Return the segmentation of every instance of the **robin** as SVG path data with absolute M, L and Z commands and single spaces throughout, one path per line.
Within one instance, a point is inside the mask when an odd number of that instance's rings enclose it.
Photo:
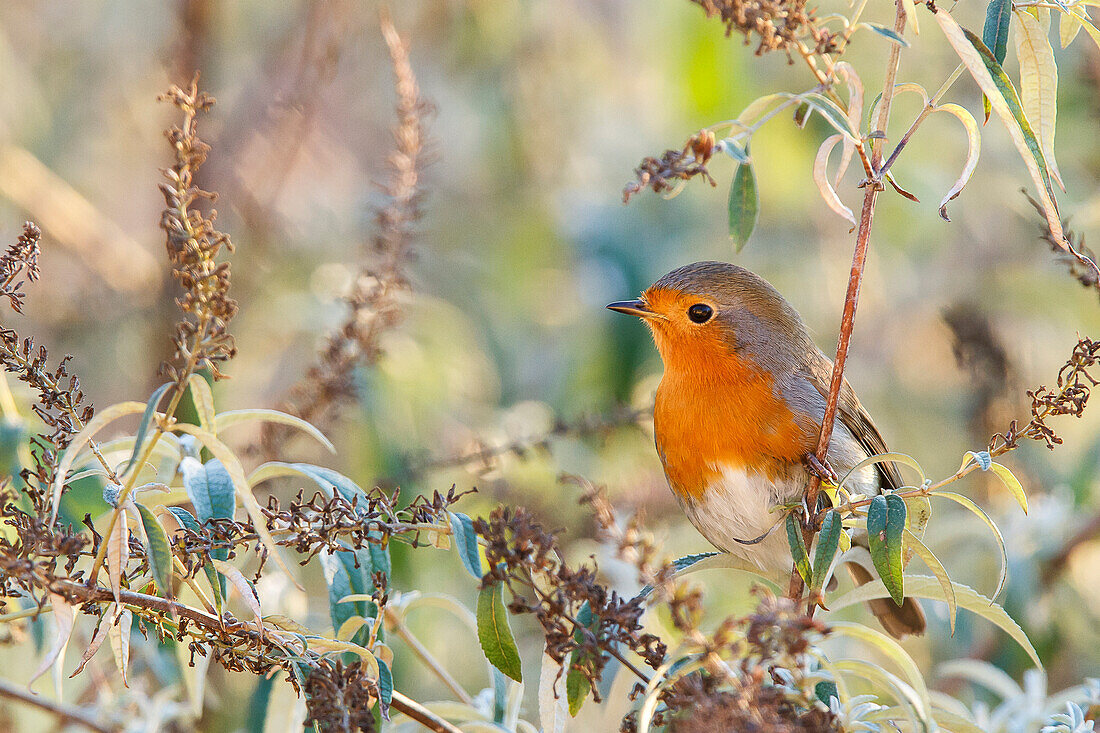
M 611 303 L 607 308 L 641 318 L 651 331 L 666 369 L 656 394 L 654 425 L 656 447 L 670 486 L 694 526 L 710 543 L 755 565 L 765 575 L 779 580 L 790 575 L 792 560 L 784 531 L 772 532 L 764 540 L 749 543 L 774 528 L 780 516 L 773 508 L 799 500 L 813 473 L 829 474 L 832 466 L 843 475 L 868 456 L 888 452 L 884 440 L 846 380 L 842 386 L 836 422 L 824 467 L 814 457 L 831 377 L 832 361 L 814 344 L 799 314 L 767 281 L 742 267 L 718 262 L 699 262 L 682 267 L 662 277 L 636 300 Z M 916 600 L 907 597 L 901 606 L 886 598 L 869 604 L 883 627 L 896 638 L 922 633 L 927 623 Z M 862 467 L 845 486 L 854 493 L 872 495 L 903 485 L 898 469 L 892 462 Z M 849 562 L 854 580 L 862 585 L 873 578 L 866 568 Z

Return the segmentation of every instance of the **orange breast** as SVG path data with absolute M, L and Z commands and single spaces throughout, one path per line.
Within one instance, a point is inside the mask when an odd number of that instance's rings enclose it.
M 698 500 L 719 476 L 723 466 L 759 471 L 774 480 L 792 463 L 799 463 L 812 448 L 817 427 L 808 416 L 796 416 L 781 398 L 776 396 L 771 375 L 732 353 L 698 353 L 678 348 L 664 350 L 666 371 L 657 392 L 654 421 L 656 442 L 670 485 L 682 500 Z

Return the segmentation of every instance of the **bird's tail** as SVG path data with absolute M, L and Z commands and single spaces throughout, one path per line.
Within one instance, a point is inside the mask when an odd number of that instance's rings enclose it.
M 888 598 L 871 600 L 866 603 L 881 625 L 889 634 L 898 639 L 902 639 L 910 635 L 922 635 L 926 628 L 926 618 L 921 606 L 914 598 L 906 597 L 900 607 Z M 875 579 L 865 567 L 854 562 L 845 563 L 853 579 L 858 585 L 863 585 Z

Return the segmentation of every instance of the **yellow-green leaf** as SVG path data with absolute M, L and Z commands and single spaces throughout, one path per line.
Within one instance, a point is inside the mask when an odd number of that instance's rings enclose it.
M 949 221 L 946 211 L 946 205 L 958 196 L 970 179 L 977 165 L 981 148 L 981 139 L 979 127 L 969 111 L 953 102 L 935 107 L 935 112 L 944 112 L 955 116 L 963 125 L 966 131 L 968 139 L 968 152 L 964 166 L 958 178 L 949 191 L 940 202 L 939 211 L 940 215 L 944 220 Z
M 503 586 L 499 583 L 493 583 L 482 588 L 479 593 L 476 612 L 478 639 L 487 660 L 503 673 L 517 682 L 522 682 L 521 659 L 507 619 L 507 612 L 503 600 Z
M 214 422 L 215 433 L 219 434 L 227 428 L 240 423 L 256 420 L 281 424 L 296 428 L 311 436 L 332 453 L 336 452 L 335 447 L 323 433 L 310 423 L 298 417 L 274 409 L 243 409 L 223 412 L 217 415 Z
M 959 25 L 945 9 L 937 8 L 934 16 L 948 40 L 1005 125 L 1036 186 L 1047 224 L 1055 241 L 1064 242 L 1064 234 L 1046 164 L 1040 144 L 1022 109 L 1015 89 L 994 56 L 981 40 Z
M 794 562 L 795 567 L 807 586 L 811 584 L 812 572 L 803 535 L 799 522 L 794 513 L 789 513 L 786 518 L 785 522 L 789 548 Z
M 1042 664 L 1036 651 L 1025 633 L 1001 606 L 968 586 L 952 581 L 952 585 L 959 607 L 969 611 L 991 622 L 1009 634 L 1028 654 L 1037 666 L 1042 670 Z M 878 598 L 890 597 L 890 593 L 880 580 L 874 580 L 848 592 L 830 603 L 830 611 L 834 613 L 846 607 Z M 932 576 L 912 575 L 906 577 L 908 597 L 936 600 L 946 602 L 946 596 L 938 580 Z
M 954 633 L 957 613 L 957 605 L 951 580 L 945 568 L 934 554 L 915 533 L 906 528 L 905 533 L 905 547 L 919 556 L 932 571 L 944 590 L 945 597 L 949 610 L 949 624 L 952 637 Z
M 112 405 L 98 412 L 72 440 L 61 456 L 51 491 L 52 507 L 50 526 L 55 522 L 59 508 L 61 496 L 68 472 L 72 467 L 81 450 L 90 442 L 96 433 L 110 423 L 127 415 L 143 412 L 146 407 L 144 403 L 129 401 Z
M 1014 10 L 1018 28 L 1014 35 L 1020 70 L 1020 90 L 1021 105 L 1039 140 L 1049 171 L 1060 188 L 1065 189 L 1056 161 L 1054 150 L 1057 110 L 1058 71 L 1053 51 L 1049 41 L 1049 11 L 1044 12 L 1045 23 L 1026 11 Z
M 1021 483 L 1015 476 L 1010 469 L 1000 463 L 992 462 L 990 469 L 1010 491 L 1025 514 L 1028 514 L 1028 503 L 1026 495 Z
M 189 390 L 199 421 L 200 426 L 205 430 L 216 433 L 215 422 L 215 412 L 213 396 L 209 382 L 200 374 L 193 374 L 189 377 L 188 384 Z
M 1069 12 L 1060 14 L 1059 31 L 1060 46 L 1064 49 L 1075 39 L 1082 27 L 1083 23 L 1080 17 Z
M 931 492 L 930 496 L 937 496 L 950 499 L 971 511 L 985 523 L 995 537 L 1000 554 L 1001 564 L 998 582 L 992 598 L 996 599 L 1002 591 L 1007 580 L 1007 553 L 1002 535 L 998 527 L 980 507 L 967 497 L 953 492 L 943 491 Z

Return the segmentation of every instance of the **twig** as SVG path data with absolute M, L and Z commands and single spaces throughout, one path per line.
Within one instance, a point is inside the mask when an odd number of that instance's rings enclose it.
M 835 421 L 843 377 L 866 260 L 872 222 L 878 194 L 882 187 L 880 178 L 876 172 L 867 181 L 854 253 L 828 395 L 815 455 L 821 463 L 826 463 L 829 444 Z M 884 130 L 888 124 L 893 95 L 893 88 L 900 59 L 899 46 L 892 45 L 885 78 L 883 96 L 878 118 L 879 129 Z M 817 501 L 822 478 L 814 473 L 805 491 L 805 504 L 808 508 L 808 516 L 803 518 L 803 535 L 806 546 L 810 547 L 818 525 Z M 788 594 L 794 600 L 801 596 L 804 584 L 796 568 L 792 570 Z M 897 0 L 895 30 L 899 35 L 905 30 L 905 12 L 900 0 Z M 881 155 L 881 139 L 875 139 L 871 160 L 877 162 Z M 806 612 L 812 616 L 815 607 L 812 603 Z
M 416 656 L 420 659 L 461 702 L 470 705 L 474 704 L 473 698 L 466 692 L 450 674 L 434 657 L 430 652 L 412 633 L 392 609 L 387 606 L 385 610 L 385 617 L 398 637 L 406 643 Z
M 460 729 L 432 712 L 415 701 L 407 697 L 395 689 L 392 694 L 391 706 L 395 709 L 429 729 L 438 733 L 463 733 Z
M 32 693 L 23 686 L 14 685 L 5 680 L 0 680 L 0 696 L 16 700 L 38 708 L 59 718 L 61 722 L 76 724 L 101 733 L 115 733 L 123 728 L 117 725 L 109 726 L 101 723 L 90 714 L 79 708 L 59 702 L 48 700 Z

